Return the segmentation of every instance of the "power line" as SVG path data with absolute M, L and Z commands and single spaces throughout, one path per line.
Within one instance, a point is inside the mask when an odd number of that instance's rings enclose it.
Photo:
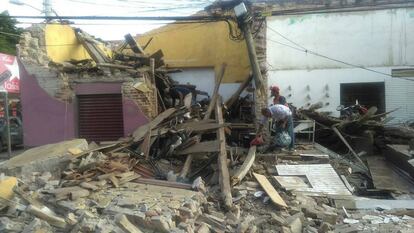
M 140 6 L 132 4 L 127 5 L 117 4 L 99 3 L 99 7 L 100 6 L 106 7 L 125 8 L 130 8 L 128 9 L 135 8 L 141 8 L 139 9 L 146 8 L 153 8 L 150 10 L 146 10 L 136 11 L 139 12 L 148 12 L 160 10 L 161 11 L 165 10 L 182 9 L 191 8 L 202 7 L 208 4 L 209 3 L 189 4 L 178 4 L 180 5 L 174 4 L 168 4 L 169 6 L 173 5 L 173 7 L 163 8 L 157 9 L 157 7 L 154 7 L 152 2 L 151 7 L 145 6 Z M 80 0 L 65 0 L 72 2 L 82 4 L 95 5 L 97 7 L 98 3 Z
M 61 20 L 117 20 L 144 20 L 153 21 L 158 20 L 169 21 L 173 20 L 174 21 L 198 21 L 202 20 L 207 21 L 216 21 L 225 20 L 231 18 L 228 16 L 58 16 L 60 17 L 54 16 L 26 16 L 19 15 L 15 16 L 9 16 L 7 17 L 22 19 L 45 19 L 54 20 L 52 19 Z M 0 17 L 6 17 L 2 16 Z
M 8 35 L 9 36 L 20 37 L 20 35 L 18 34 L 11 33 L 0 31 L 0 34 Z
M 324 58 L 328 60 L 335 61 L 335 62 L 345 64 L 345 65 L 361 69 L 379 74 L 390 77 L 395 78 L 397 78 L 409 81 L 414 81 L 414 80 L 400 77 L 395 77 L 387 73 L 382 72 L 359 65 L 353 64 L 348 62 L 333 58 L 327 56 L 313 51 L 308 49 L 307 49 L 301 45 L 296 43 L 280 33 L 275 30 L 268 27 L 270 30 L 275 32 L 279 35 L 284 37 L 283 38 L 294 44 L 299 47 L 296 47 L 277 41 L 267 38 L 267 40 L 276 43 L 290 48 L 295 50 L 303 52 L 307 54 L 312 54 L 312 55 Z

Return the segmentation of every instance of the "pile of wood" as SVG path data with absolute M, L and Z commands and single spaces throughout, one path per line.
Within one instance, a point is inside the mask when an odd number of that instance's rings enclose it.
M 302 117 L 315 120 L 319 129 L 316 136 L 317 141 L 340 153 L 345 153 L 347 150 L 352 156 L 354 161 L 364 168 L 369 177 L 369 167 L 365 160 L 370 156 L 382 153 L 389 161 L 394 162 L 396 166 L 408 173 L 414 178 L 414 166 L 412 161 L 413 157 L 411 147 L 408 145 L 413 145 L 414 137 L 414 129 L 405 125 L 387 125 L 389 118 L 387 117 L 390 112 L 376 114 L 376 107 L 371 107 L 366 114 L 360 116 L 354 119 L 345 119 L 335 118 L 323 113 L 317 111 L 317 108 L 301 109 L 297 111 L 299 117 Z M 394 148 L 405 148 L 399 150 Z M 402 146 L 392 146 L 396 144 Z M 396 155 L 389 156 L 394 153 Z M 390 150 L 394 151 L 391 154 Z

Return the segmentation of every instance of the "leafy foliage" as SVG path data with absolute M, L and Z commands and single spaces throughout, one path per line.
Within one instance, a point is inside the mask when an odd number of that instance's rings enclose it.
M 22 30 L 23 29 L 16 27 L 17 21 L 17 20 L 13 19 L 10 17 L 8 12 L 6 11 L 5 11 L 0 14 L 0 53 L 3 53 L 15 55 L 16 53 L 16 45 L 19 41 L 19 35 L 21 34 Z

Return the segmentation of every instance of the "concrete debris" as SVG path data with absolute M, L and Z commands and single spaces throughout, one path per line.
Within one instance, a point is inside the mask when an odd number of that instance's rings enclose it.
M 297 145 L 293 151 L 250 145 L 256 134 L 254 110 L 257 106 L 251 96 L 239 97 L 255 77 L 250 76 L 224 105 L 219 92 L 226 65 L 222 64 L 216 78 L 213 97 L 199 90 L 195 84 L 178 84 L 167 74 L 178 71 L 165 67 L 162 50 L 150 55 L 129 34 L 125 38 L 125 43 L 109 57 L 99 41 L 79 29 L 74 31 L 75 37 L 91 58 L 79 61 L 52 62 L 47 56 L 44 39 L 45 27 L 39 25 L 22 34 L 19 46 L 19 55 L 29 70 L 49 70 L 57 80 L 61 101 L 73 101 L 77 94 L 74 83 L 87 81 L 114 82 L 113 76 L 125 77 L 116 81 L 122 82 L 122 93 L 126 92 L 124 85 L 134 89 L 131 95 L 143 95 L 142 110 L 149 119 L 129 135 L 114 141 L 91 142 L 87 139 L 75 139 L 30 149 L 0 164 L 0 202 L 0 232 L 61 232 L 194 233 L 226 232 L 249 233 L 265 233 L 282 232 L 286 233 L 369 232 L 412 232 L 414 217 L 411 188 L 403 188 L 404 184 L 412 182 L 413 147 L 398 145 L 396 141 L 408 142 L 414 139 L 413 129 L 388 127 L 378 120 L 374 107 L 364 115 L 353 116 L 349 119 L 332 118 L 316 111 L 318 104 L 306 109 L 298 109 L 295 118 L 312 119 L 329 131 L 328 139 L 340 141 L 342 148 L 337 149 L 329 143 L 330 148 L 315 143 Z M 390 154 L 386 156 L 372 157 L 373 144 Z M 56 91 L 49 91 L 50 96 L 56 96 Z M 352 158 L 342 152 L 351 151 Z M 404 167 L 399 167 L 398 162 L 404 162 Z M 401 183 L 394 179 L 405 179 Z

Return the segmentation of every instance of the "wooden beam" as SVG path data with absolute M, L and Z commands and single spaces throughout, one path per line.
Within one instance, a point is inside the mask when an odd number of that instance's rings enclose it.
M 29 205 L 25 210 L 27 212 L 33 215 L 38 218 L 43 220 L 47 222 L 51 225 L 60 228 L 64 228 L 67 226 L 66 222 L 63 218 L 56 216 L 54 216 L 33 205 Z
M 187 157 L 180 174 L 180 177 L 184 178 L 187 177 L 188 174 L 190 170 L 192 161 L 193 159 L 193 155 L 191 154 L 190 153 Z
M 226 107 L 229 109 L 231 108 L 234 103 L 238 100 L 240 95 L 249 84 L 252 80 L 253 79 L 253 75 L 249 75 L 247 79 L 242 83 L 241 84 L 238 89 L 225 103 Z
M 277 206 L 286 208 L 287 206 L 287 205 L 283 199 L 275 189 L 273 186 L 265 176 L 255 173 L 253 173 L 253 174 L 258 182 L 270 198 L 274 204 L 279 205 Z
M 212 141 L 210 141 L 200 142 L 183 150 L 175 152 L 177 153 L 175 154 L 181 155 L 185 154 L 204 153 L 218 152 L 220 149 L 220 141 L 216 140 Z
M 233 186 L 238 183 L 242 181 L 242 180 L 246 175 L 250 169 L 253 164 L 255 160 L 256 154 L 256 146 L 251 146 L 253 147 L 250 147 L 248 154 L 241 167 L 236 171 L 234 175 L 231 179 L 231 182 Z
M 157 126 L 163 121 L 174 113 L 177 110 L 174 108 L 170 108 L 160 114 L 154 119 L 150 122 L 146 124 L 139 127 L 139 128 L 135 130 L 133 134 L 134 142 L 136 142 L 142 140 L 143 138 L 147 133 L 149 131 Z
M 232 198 L 229 172 L 227 164 L 227 159 L 226 140 L 225 135 L 224 128 L 219 128 L 217 131 L 217 138 L 220 143 L 220 152 L 218 158 L 219 183 L 222 193 L 222 197 L 224 202 L 224 206 L 229 210 L 232 206 Z M 221 98 L 219 95 L 216 102 L 216 107 L 215 111 L 218 124 L 224 124 L 223 116 L 222 113 Z
M 369 170 L 365 164 L 361 159 L 356 153 L 346 140 L 342 135 L 338 129 L 337 130 L 336 126 L 332 126 L 332 129 L 337 135 L 341 140 L 347 147 L 350 150 L 354 157 L 360 163 L 367 173 L 368 173 Z
M 205 119 L 203 120 L 209 119 L 216 102 L 217 102 L 218 96 L 219 95 L 218 93 L 221 82 L 224 76 L 225 71 L 227 64 L 225 63 L 223 63 L 221 67 L 220 71 L 217 77 L 216 78 L 215 86 L 210 102 L 205 115 L 203 119 Z
M 124 214 L 117 214 L 115 217 L 116 224 L 124 231 L 128 233 L 142 233 L 142 231 L 136 226 L 130 222 Z

